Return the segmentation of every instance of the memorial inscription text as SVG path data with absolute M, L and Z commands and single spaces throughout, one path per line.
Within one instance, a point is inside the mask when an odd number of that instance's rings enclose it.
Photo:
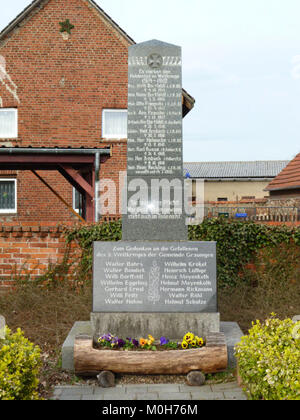
M 116 312 L 129 311 L 175 312 L 179 311 L 190 312 L 209 312 L 215 309 L 216 281 L 215 262 L 216 256 L 214 243 L 206 244 L 200 242 L 190 243 L 158 243 L 144 244 L 123 242 L 119 244 L 106 244 L 96 243 L 94 251 L 94 305 L 104 310 L 109 308 Z

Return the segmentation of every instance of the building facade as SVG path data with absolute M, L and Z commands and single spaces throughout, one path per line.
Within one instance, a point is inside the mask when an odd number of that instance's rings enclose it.
M 251 161 L 247 162 L 207 162 L 185 163 L 185 171 L 192 180 L 204 180 L 204 199 L 205 203 L 221 203 L 232 202 L 237 203 L 243 201 L 253 201 L 267 198 L 269 194 L 265 190 L 268 185 L 280 172 L 287 164 L 288 161 Z M 194 187 L 193 196 L 196 201 L 196 182 L 194 182 Z
M 0 288 L 9 287 L 16 276 L 38 276 L 44 273 L 50 263 L 55 264 L 63 260 L 66 249 L 63 226 L 75 224 L 79 221 L 96 222 L 103 216 L 96 197 L 103 196 L 116 204 L 107 216 L 108 220 L 119 218 L 121 211 L 119 199 L 127 162 L 128 47 L 135 41 L 92 0 L 35 0 L 0 33 Z M 183 89 L 182 94 L 182 105 L 183 117 L 193 108 L 195 100 Z M 104 180 L 114 186 L 108 192 Z
M 73 159 L 71 168 L 67 166 L 66 159 L 56 161 L 57 165 L 47 172 L 48 154 L 54 159 L 58 154 L 79 153 L 81 149 L 96 151 L 110 150 L 100 155 L 100 179 L 110 179 L 116 187 L 116 196 L 120 196 L 120 179 L 126 168 L 127 141 L 128 47 L 135 42 L 92 0 L 36 0 L 0 33 L 0 223 L 60 222 L 70 222 L 78 219 L 69 208 L 73 207 L 89 221 L 94 221 L 93 206 L 96 198 L 88 195 L 87 201 L 74 186 L 84 186 L 93 188 L 93 174 L 84 174 L 83 158 L 80 167 L 80 173 L 76 175 L 78 160 Z M 183 117 L 193 106 L 194 100 L 183 90 Z M 118 199 L 112 217 L 121 215 Z M 32 165 L 38 161 L 45 166 Z M 47 157 L 41 160 L 41 153 Z

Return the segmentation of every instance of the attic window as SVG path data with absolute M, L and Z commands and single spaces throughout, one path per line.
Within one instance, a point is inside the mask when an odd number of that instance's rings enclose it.
M 17 109 L 1 108 L 0 111 L 0 138 L 6 139 L 13 138 L 17 138 L 18 136 L 18 113 Z

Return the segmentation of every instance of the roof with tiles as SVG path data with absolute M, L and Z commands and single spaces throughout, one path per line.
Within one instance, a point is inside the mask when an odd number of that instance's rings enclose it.
M 250 161 L 246 162 L 201 162 L 185 163 L 184 166 L 185 172 L 189 173 L 191 178 L 210 179 L 259 179 L 266 178 L 268 179 L 276 177 L 288 163 L 288 161 Z
M 291 161 L 287 165 L 269 185 L 266 189 L 268 191 L 280 191 L 285 190 L 300 189 L 300 153 Z

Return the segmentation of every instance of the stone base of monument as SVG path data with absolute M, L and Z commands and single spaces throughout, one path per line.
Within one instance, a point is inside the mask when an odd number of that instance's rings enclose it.
M 135 350 L 131 351 L 101 350 L 94 348 L 92 337 L 84 336 L 76 337 L 74 347 L 74 357 L 75 375 L 86 376 L 98 376 L 98 380 L 102 380 L 102 376 L 110 376 L 109 386 L 113 385 L 112 376 L 108 372 L 116 374 L 157 375 L 188 375 L 188 382 L 192 385 L 199 385 L 204 383 L 203 374 L 216 373 L 226 371 L 228 358 L 226 340 L 224 334 L 220 333 L 211 333 L 206 336 L 206 345 L 201 348 L 185 350 L 151 351 L 141 351 Z M 106 373 L 101 376 L 101 372 Z M 197 372 L 197 374 L 192 374 L 192 372 Z M 104 383 L 107 383 L 106 378 Z
M 150 334 L 154 337 L 160 338 L 162 335 L 171 339 L 182 339 L 188 331 L 196 332 L 200 336 L 205 336 L 209 333 L 216 333 L 220 332 L 220 313 L 91 313 L 91 321 L 92 329 L 96 340 L 101 336 L 109 332 L 117 335 L 120 337 L 133 337 L 138 339 Z

